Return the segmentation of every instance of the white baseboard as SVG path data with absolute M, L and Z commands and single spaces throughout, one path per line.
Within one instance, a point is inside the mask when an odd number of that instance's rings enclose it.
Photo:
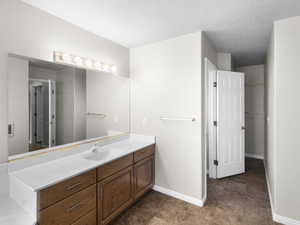
M 252 158 L 264 160 L 264 157 L 260 155 L 249 153 L 245 153 L 245 156 L 249 158 Z
M 273 215 L 273 220 L 279 223 L 286 225 L 300 225 L 300 221 L 296 220 L 286 217 L 281 216 L 276 214 Z
M 265 161 L 264 162 L 265 175 L 266 179 L 268 192 L 271 208 L 271 211 L 273 220 L 275 220 L 274 217 L 275 213 L 274 208 L 273 200 L 271 196 L 271 191 L 270 187 L 269 178 L 266 168 Z
M 155 185 L 154 184 L 153 190 L 154 190 L 173 197 L 187 202 L 193 204 L 197 206 L 203 207 L 205 202 L 205 200 L 201 200 L 196 198 L 185 195 L 172 190 L 168 189 Z
M 274 221 L 285 225 L 300 225 L 300 221 L 296 220 L 286 217 L 276 214 L 275 211 L 274 207 L 273 200 L 271 197 L 271 192 L 269 180 L 269 177 L 266 169 L 265 162 L 264 163 L 265 173 L 266 177 L 268 192 L 270 201 L 272 217 Z

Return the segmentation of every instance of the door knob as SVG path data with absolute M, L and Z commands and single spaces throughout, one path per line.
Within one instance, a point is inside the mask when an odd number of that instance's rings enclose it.
M 241 129 L 244 130 L 246 129 L 245 126 L 242 126 Z

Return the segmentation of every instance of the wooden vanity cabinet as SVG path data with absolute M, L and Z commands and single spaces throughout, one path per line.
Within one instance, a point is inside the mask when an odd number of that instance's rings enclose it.
M 87 215 L 91 211 L 96 209 L 96 186 L 95 184 L 65 199 L 41 211 L 39 217 L 39 224 L 44 225 L 65 225 L 70 224 L 70 225 L 74 223 L 82 217 Z
M 73 225 L 97 225 L 97 213 L 96 209 L 92 211 L 86 215 L 80 218 L 79 220 L 72 224 Z
M 141 160 L 151 156 L 155 153 L 155 145 L 151 145 L 149 146 L 148 146 L 144 148 L 133 153 L 134 155 L 134 161 L 135 163 Z
M 141 196 L 146 192 L 153 187 L 154 181 L 154 156 L 151 156 L 138 162 L 134 165 L 134 191 L 135 199 L 139 198 Z
M 39 209 L 38 216 L 38 224 L 41 225 L 96 225 L 97 194 L 96 175 L 96 171 L 95 169 L 71 178 L 67 180 L 42 190 L 38 194 L 38 205 Z
M 130 154 L 125 156 L 110 162 L 101 166 L 97 168 L 97 180 L 100 181 L 114 174 L 119 171 L 132 165 L 133 163 L 133 154 Z
M 111 221 L 145 193 L 153 187 L 154 181 L 154 153 L 155 145 L 151 145 L 138 151 L 102 166 L 97 169 L 97 176 L 100 181 L 98 184 L 98 225 L 108 225 Z
M 125 209 L 132 203 L 134 199 L 133 192 L 133 167 L 131 166 L 122 170 L 110 177 L 109 177 L 98 184 L 98 224 L 106 225 L 114 218 Z
M 155 145 L 152 145 L 100 166 L 97 168 L 44 189 L 38 192 L 38 225 L 107 225 L 117 216 L 145 193 L 153 187 L 155 171 L 154 170 L 154 161 Z
M 50 206 L 57 202 L 78 192 L 96 183 L 96 169 L 92 170 L 64 181 L 50 187 L 46 188 L 42 190 L 38 193 L 39 201 L 39 207 L 38 205 L 39 210 L 41 210 Z

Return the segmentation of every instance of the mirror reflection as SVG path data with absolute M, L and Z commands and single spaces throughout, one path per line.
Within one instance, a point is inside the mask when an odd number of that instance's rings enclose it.
M 56 118 L 57 118 L 55 109 L 56 107 L 56 93 L 55 82 L 54 80 L 38 79 L 29 78 L 29 141 L 29 151 L 37 150 L 49 147 L 56 144 L 56 134 L 55 130 L 56 124 Z
M 82 69 L 44 61 L 14 56 L 8 56 L 8 144 L 9 156 L 13 155 L 30 152 L 75 142 L 96 137 L 104 136 L 121 132 L 129 132 L 129 83 L 128 79 L 93 71 L 89 71 Z

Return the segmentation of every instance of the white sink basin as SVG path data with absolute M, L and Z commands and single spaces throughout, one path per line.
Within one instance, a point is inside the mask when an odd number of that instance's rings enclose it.
M 97 161 L 106 159 L 110 154 L 109 148 L 97 147 L 98 148 L 94 149 L 90 152 L 83 154 L 83 156 L 82 157 L 88 160 L 90 160 Z

